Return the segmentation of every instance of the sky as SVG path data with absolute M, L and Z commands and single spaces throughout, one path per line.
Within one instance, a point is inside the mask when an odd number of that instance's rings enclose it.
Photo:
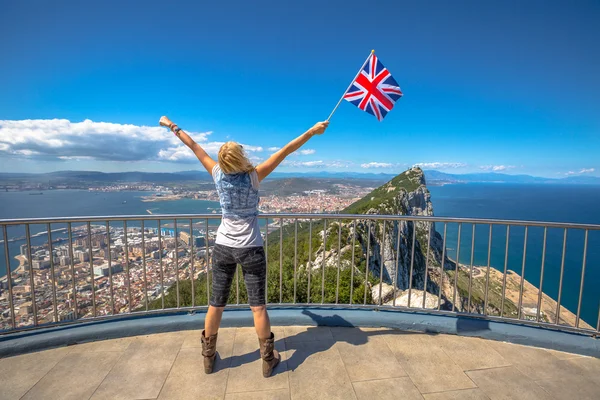
M 45 172 L 61 170 L 130 171 L 175 171 L 201 169 L 201 165 L 173 134 L 157 125 L 160 117 L 166 114 L 213 155 L 228 139 L 242 143 L 254 164 L 262 161 L 318 121 L 326 119 L 373 48 L 405 93 L 382 122 L 344 100 L 334 115 L 325 134 L 313 138 L 285 161 L 278 171 L 345 171 L 398 173 L 414 165 L 452 173 L 497 172 L 553 177 L 600 176 L 600 23 L 600 1 L 352 1 L 161 1 L 0 1 L 0 172 Z

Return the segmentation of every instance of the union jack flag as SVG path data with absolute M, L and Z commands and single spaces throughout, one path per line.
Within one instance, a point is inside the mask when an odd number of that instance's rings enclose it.
M 381 122 L 385 116 L 393 107 L 395 103 L 403 94 L 398 84 L 379 60 L 376 55 L 372 53 L 344 96 L 344 99 L 355 105 L 362 110 L 374 115 Z

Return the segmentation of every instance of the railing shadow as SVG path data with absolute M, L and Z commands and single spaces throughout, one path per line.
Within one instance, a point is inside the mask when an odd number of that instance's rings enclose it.
M 279 351 L 285 349 L 287 357 L 274 371 L 273 376 L 288 371 L 294 371 L 310 356 L 330 349 L 337 343 L 343 342 L 355 346 L 365 345 L 371 337 L 381 335 L 398 335 L 421 334 L 433 335 L 437 333 L 427 332 L 413 332 L 387 329 L 363 331 L 339 315 L 325 316 L 319 315 L 307 310 L 303 310 L 302 314 L 309 316 L 318 326 L 310 326 L 305 330 L 292 336 L 284 337 L 277 339 L 275 347 Z M 217 358 L 216 368 L 220 369 L 237 367 L 257 360 L 260 356 L 259 351 L 257 350 L 241 355 L 236 355 L 223 359 Z M 319 338 L 320 332 L 323 326 L 334 327 L 357 328 L 340 335 L 336 334 L 329 338 Z

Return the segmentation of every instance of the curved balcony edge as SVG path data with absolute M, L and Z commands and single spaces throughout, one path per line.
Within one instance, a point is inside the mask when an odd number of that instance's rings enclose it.
M 268 308 L 272 326 L 288 326 L 292 325 L 342 327 L 382 327 L 434 334 L 452 334 L 507 342 L 573 353 L 600 358 L 600 340 L 586 335 L 505 322 L 499 322 L 459 315 L 436 315 L 427 313 L 361 309 L 348 309 L 328 307 L 313 307 L 295 308 L 273 306 Z M 70 325 L 37 329 L 0 336 L 0 357 L 4 357 L 94 341 L 175 331 L 203 329 L 205 310 L 190 312 L 175 310 L 171 312 L 149 315 L 132 315 L 99 321 L 81 322 Z M 224 313 L 221 327 L 252 327 L 252 315 L 250 310 L 232 307 Z

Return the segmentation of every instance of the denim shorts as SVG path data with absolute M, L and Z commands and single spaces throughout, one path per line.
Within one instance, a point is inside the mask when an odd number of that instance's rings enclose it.
M 224 307 L 229 297 L 232 283 L 236 270 L 237 264 L 241 264 L 250 306 L 260 306 L 265 305 L 265 298 L 266 260 L 263 246 L 243 248 L 236 248 L 218 244 L 215 244 L 213 251 L 213 262 L 212 289 L 210 305 L 217 307 Z

